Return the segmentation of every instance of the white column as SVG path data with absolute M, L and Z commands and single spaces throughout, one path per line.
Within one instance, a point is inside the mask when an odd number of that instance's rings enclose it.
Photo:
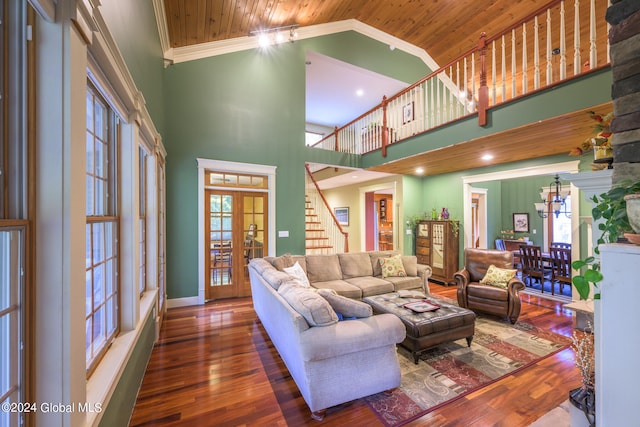
M 76 1 L 57 1 L 56 23 L 37 18 L 36 78 L 38 87 L 36 103 L 37 108 L 36 195 L 36 229 L 38 234 L 36 252 L 35 331 L 35 369 L 34 376 L 35 402 L 42 403 L 68 404 L 86 401 L 85 322 L 85 204 L 86 150 L 85 146 L 87 53 L 85 41 L 75 29 L 71 19 L 76 17 Z M 85 414 L 79 411 L 69 413 L 37 411 L 36 425 L 57 426 L 80 426 L 85 424 Z
M 636 326 L 638 322 L 638 302 L 640 298 L 640 288 L 637 282 L 638 265 L 640 265 L 640 246 L 625 244 L 606 244 L 600 246 L 602 271 L 604 278 L 601 284 L 601 301 L 596 305 L 595 322 L 596 383 L 596 425 L 600 427 L 625 426 L 640 426 L 640 413 L 637 409 L 638 403 L 637 386 L 640 382 L 640 370 L 634 368 L 637 364 L 637 356 L 640 351 L 640 334 Z

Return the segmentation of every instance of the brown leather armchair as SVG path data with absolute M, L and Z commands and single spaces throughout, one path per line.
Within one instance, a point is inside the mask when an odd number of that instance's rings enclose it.
M 508 251 L 466 248 L 464 252 L 464 268 L 453 275 L 457 285 L 457 297 L 459 306 L 475 311 L 509 318 L 512 324 L 515 324 L 520 314 L 521 304 L 519 292 L 526 287 L 517 276 L 511 279 L 506 289 L 498 287 L 480 284 L 480 280 L 484 277 L 491 263 L 499 268 L 508 269 L 513 269 L 513 253 Z

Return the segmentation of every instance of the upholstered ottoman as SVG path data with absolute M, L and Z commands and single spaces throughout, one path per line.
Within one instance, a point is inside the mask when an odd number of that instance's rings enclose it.
M 406 328 L 406 338 L 401 344 L 411 352 L 414 357 L 414 361 L 417 365 L 421 353 L 425 350 L 446 342 L 454 341 L 465 337 L 470 347 L 475 330 L 475 322 L 476 316 L 473 311 L 450 304 L 442 300 L 430 297 L 423 299 L 401 298 L 396 292 L 366 297 L 362 300 L 371 305 L 375 313 L 390 313 L 395 315 L 402 321 Z M 431 311 L 417 312 L 405 307 L 406 303 L 424 301 L 440 307 Z

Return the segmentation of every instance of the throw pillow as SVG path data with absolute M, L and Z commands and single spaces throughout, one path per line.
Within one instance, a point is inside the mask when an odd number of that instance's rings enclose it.
M 481 278 L 480 284 L 489 285 L 506 289 L 510 280 L 515 276 L 517 270 L 513 269 L 503 269 L 499 268 L 492 264 L 487 271 L 482 280 Z
M 293 309 L 303 316 L 310 326 L 328 326 L 338 322 L 338 318 L 331 306 L 323 297 L 300 284 L 297 280 L 293 279 L 283 284 L 279 287 L 278 292 L 289 304 Z
M 285 267 L 283 271 L 287 273 L 291 276 L 299 280 L 306 288 L 311 286 L 306 274 L 298 262 L 296 261 L 292 267 Z
M 290 253 L 275 258 L 273 264 L 278 270 L 283 271 L 285 267 L 292 267 L 294 264 L 293 259 Z
M 318 294 L 325 298 L 337 314 L 341 314 L 345 318 L 350 318 L 354 317 L 358 318 L 369 317 L 373 315 L 372 307 L 366 303 L 335 294 L 334 290 L 326 289 L 319 289 Z
M 380 258 L 380 264 L 383 278 L 390 277 L 403 277 L 407 276 L 402 260 L 400 255 L 396 255 L 388 258 Z

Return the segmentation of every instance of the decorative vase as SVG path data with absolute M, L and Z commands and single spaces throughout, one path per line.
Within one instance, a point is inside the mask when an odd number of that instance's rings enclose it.
M 577 425 L 578 426 L 595 426 L 595 390 L 592 388 L 577 387 L 579 388 L 574 389 L 569 392 L 569 399 L 571 406 L 571 426 Z
M 449 213 L 447 208 L 444 207 L 443 206 L 441 216 L 442 214 L 442 219 L 447 220 L 449 219 Z
M 624 199 L 626 203 L 626 209 L 629 222 L 631 226 L 635 233 L 640 234 L 640 193 L 633 194 L 625 195 Z
M 432 220 L 436 220 L 438 217 L 438 216 L 437 212 L 435 208 L 433 208 L 431 212 L 431 218 Z

